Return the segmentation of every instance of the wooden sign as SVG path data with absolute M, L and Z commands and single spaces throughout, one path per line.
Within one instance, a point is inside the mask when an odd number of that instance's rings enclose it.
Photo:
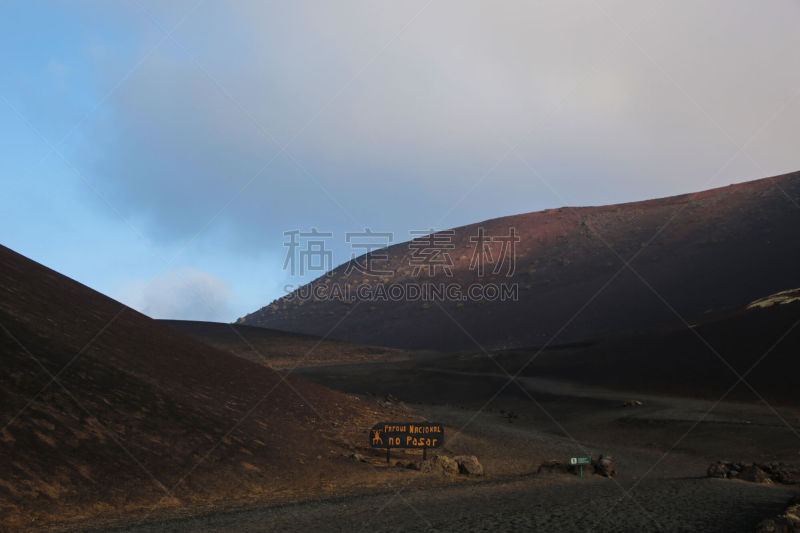
M 412 448 L 425 449 L 442 447 L 444 440 L 444 430 L 442 425 L 437 423 L 428 423 L 393 422 L 389 423 L 378 423 L 370 429 L 370 443 L 373 448 Z

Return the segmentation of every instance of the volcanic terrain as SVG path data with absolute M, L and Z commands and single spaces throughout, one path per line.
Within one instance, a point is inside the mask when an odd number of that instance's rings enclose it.
M 26 530 L 50 524 L 96 519 L 110 520 L 134 513 L 140 518 L 180 508 L 181 512 L 254 501 L 282 501 L 302 494 L 326 495 L 349 484 L 368 484 L 360 470 L 354 470 L 342 456 L 353 452 L 353 441 L 362 444 L 364 430 L 379 419 L 375 407 L 297 378 L 283 376 L 270 369 L 192 339 L 70 279 L 5 248 L 0 248 L 0 404 L 2 411 L 0 438 L 0 529 L 16 527 Z
M 752 531 L 761 520 L 782 513 L 800 482 L 800 358 L 800 208 L 800 172 L 690 195 L 619 206 L 563 209 L 504 218 L 453 230 L 452 275 L 411 271 L 408 243 L 386 249 L 395 275 L 377 283 L 475 282 L 470 236 L 483 226 L 487 235 L 503 235 L 513 226 L 520 237 L 515 271 L 481 277 L 479 283 L 510 283 L 520 288 L 517 301 L 353 302 L 282 299 L 234 324 L 154 320 L 6 248 L 0 248 L 0 529 L 27 531 L 418 531 Z M 389 463 L 383 450 L 371 449 L 367 429 L 378 422 L 431 420 L 445 427 L 445 444 L 431 454 L 478 456 L 485 472 L 480 476 L 420 471 L 421 451 L 394 450 Z M 778 481 L 708 478 L 709 464 L 756 464 L 790 473 Z M 577 475 L 562 465 L 575 455 L 615 457 L 617 476 Z M 372 277 L 346 276 L 344 264 L 312 284 L 377 284 Z
M 354 298 L 300 298 L 300 289 L 239 320 L 243 324 L 321 335 L 327 334 L 346 312 L 351 314 L 333 332 L 332 337 L 358 343 L 447 350 L 473 349 L 476 342 L 488 350 L 521 348 L 593 338 L 620 331 L 655 326 L 678 326 L 745 305 L 760 297 L 800 285 L 800 171 L 789 174 L 676 197 L 600 207 L 563 208 L 499 218 L 437 234 L 440 254 L 404 242 L 374 253 L 376 270 L 395 271 L 393 275 L 374 276 L 358 273 L 348 262 L 310 284 L 326 286 L 328 294 L 334 294 L 333 287 L 349 287 Z M 505 301 L 473 298 L 426 301 L 361 299 L 356 291 L 359 285 L 449 284 L 454 282 L 465 288 L 474 283 L 516 285 L 519 297 Z M 491 249 L 493 262 L 478 276 L 475 240 L 481 227 L 487 237 L 508 236 L 512 227 L 520 240 L 516 245 L 514 271 L 508 272 L 510 255 L 501 242 L 483 243 Z M 453 265 L 445 272 L 446 261 L 429 270 L 426 263 L 415 273 L 425 255 L 442 259 L 446 253 Z

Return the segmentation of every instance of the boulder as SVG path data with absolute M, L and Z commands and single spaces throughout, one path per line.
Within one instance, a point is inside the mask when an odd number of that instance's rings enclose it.
M 714 478 L 728 478 L 731 470 L 728 463 L 719 461 L 710 465 L 707 470 L 707 476 Z
M 800 466 L 788 465 L 781 463 L 775 463 L 763 464 L 757 463 L 747 464 L 736 462 L 717 461 L 709 466 L 707 472 L 708 477 L 721 478 L 727 478 L 731 479 L 736 478 L 751 482 L 762 483 L 766 483 L 775 482 L 785 484 L 800 484 Z
M 616 473 L 616 462 L 614 458 L 610 456 L 601 455 L 595 464 L 594 463 L 595 472 L 606 477 L 613 477 Z
M 464 455 L 460 456 L 456 456 L 453 458 L 458 465 L 458 469 L 460 473 L 470 476 L 481 476 L 485 473 L 483 467 L 476 456 L 469 456 Z
M 751 465 L 742 469 L 738 477 L 743 480 L 758 483 L 773 483 L 768 473 L 758 466 L 756 465 Z
M 456 475 L 459 471 L 459 465 L 453 458 L 443 455 L 438 455 L 423 461 L 420 465 L 420 471 L 425 473 L 438 472 L 444 475 Z
M 796 466 L 786 465 L 782 463 L 772 464 L 766 467 L 759 465 L 764 470 L 768 472 L 773 481 L 784 484 L 800 484 L 800 467 Z

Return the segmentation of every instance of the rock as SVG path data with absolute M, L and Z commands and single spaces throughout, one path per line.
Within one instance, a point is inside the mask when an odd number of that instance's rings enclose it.
M 595 472 L 606 477 L 613 477 L 616 473 L 616 462 L 614 458 L 610 456 L 601 455 L 595 464 L 594 463 Z
M 800 484 L 800 467 L 781 464 L 770 465 L 768 472 L 773 481 L 784 484 Z
M 357 453 L 354 453 L 346 457 L 352 460 L 358 462 L 368 462 L 366 458 L 361 455 Z
M 719 461 L 710 465 L 707 470 L 707 476 L 714 478 L 724 478 L 728 477 L 731 470 L 728 463 L 726 463 Z
M 739 462 L 735 463 L 723 461 L 719 461 L 709 466 L 707 472 L 708 477 L 737 479 L 759 483 L 766 483 L 775 482 L 785 484 L 800 484 L 800 466 L 786 465 L 782 463 L 772 463 L 766 464 L 754 463 L 747 465 Z
M 771 483 L 772 481 L 769 475 L 763 469 L 756 465 L 751 465 L 743 468 L 738 477 L 743 480 L 758 483 Z
M 472 476 L 482 476 L 484 473 L 483 467 L 476 456 L 455 456 L 454 459 L 458 465 L 458 469 L 461 474 Z
M 441 469 L 444 474 L 453 475 L 457 474 L 459 471 L 459 466 L 457 462 L 453 459 L 449 457 L 445 456 L 438 456 L 434 458 L 439 464 Z
M 438 455 L 423 461 L 420 466 L 420 471 L 425 473 L 438 472 L 444 475 L 456 475 L 459 471 L 459 465 L 454 459 L 443 455 Z

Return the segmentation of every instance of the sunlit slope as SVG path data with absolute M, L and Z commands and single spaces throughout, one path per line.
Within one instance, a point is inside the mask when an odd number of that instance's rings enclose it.
M 516 286 L 519 297 L 514 301 L 445 300 L 441 302 L 357 300 L 353 302 L 330 299 L 300 301 L 292 294 L 240 319 L 241 324 L 323 335 L 350 313 L 335 329 L 332 336 L 354 342 L 416 348 L 462 349 L 475 347 L 475 342 L 489 349 L 544 345 L 656 325 L 675 325 L 746 304 L 758 298 L 800 284 L 800 173 L 794 173 L 676 197 L 601 207 L 563 208 L 500 218 L 458 228 L 447 239 L 454 247 L 445 251 L 452 261 L 451 276 L 438 267 L 430 277 L 428 268 L 414 274 L 414 252 L 406 242 L 383 249 L 390 259 L 379 266 L 396 273 L 378 278 L 353 272 L 347 275 L 348 263 L 310 284 L 355 289 L 362 284 L 458 284 L 465 289 L 474 283 Z M 494 275 L 491 264 L 480 277 L 475 266 L 476 237 L 481 227 L 488 236 L 506 236 L 513 227 L 519 238 L 515 252 L 515 269 L 509 278 L 505 265 Z M 490 244 L 496 264 L 502 253 L 502 243 Z

